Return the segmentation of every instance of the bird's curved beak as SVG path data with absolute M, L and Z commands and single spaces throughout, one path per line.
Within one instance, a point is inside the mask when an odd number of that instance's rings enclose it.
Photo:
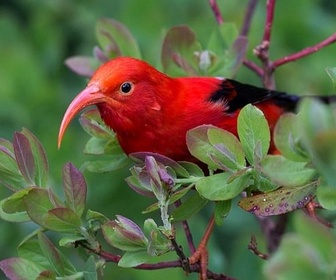
M 103 94 L 98 86 L 94 84 L 89 85 L 82 91 L 76 96 L 67 109 L 63 117 L 59 131 L 58 138 L 58 148 L 60 148 L 62 139 L 65 132 L 72 119 L 77 115 L 80 111 L 88 106 L 100 103 L 106 101 L 106 96 Z

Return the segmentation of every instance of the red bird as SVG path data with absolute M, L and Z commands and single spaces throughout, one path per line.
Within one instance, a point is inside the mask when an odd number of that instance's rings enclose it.
M 285 111 L 295 107 L 298 97 L 279 92 L 240 83 L 234 80 L 209 77 L 184 77 L 174 78 L 162 73 L 144 61 L 128 57 L 119 57 L 105 63 L 96 71 L 85 89 L 77 95 L 68 108 L 65 114 L 59 131 L 58 144 L 60 146 L 63 135 L 69 123 L 79 111 L 90 105 L 97 105 L 102 118 L 107 125 L 116 132 L 120 145 L 126 154 L 142 151 L 159 153 L 175 160 L 193 160 L 186 146 L 186 131 L 203 124 L 210 124 L 227 130 L 237 135 L 237 117 L 240 109 L 249 103 L 254 104 L 262 110 L 272 130 L 280 115 Z
M 250 103 L 254 104 L 262 110 L 272 129 L 280 116 L 284 111 L 294 108 L 299 98 L 280 92 L 243 84 L 233 80 L 208 77 L 192 77 L 174 78 L 160 72 L 144 61 L 128 57 L 120 57 L 103 64 L 95 73 L 86 87 L 72 102 L 65 113 L 60 129 L 58 141 L 59 146 L 67 126 L 78 112 L 89 105 L 97 105 L 102 118 L 106 124 L 115 131 L 120 144 L 126 154 L 134 152 L 153 152 L 161 154 L 176 160 L 195 160 L 190 154 L 186 145 L 186 134 L 188 130 L 203 124 L 210 124 L 227 130 L 237 136 L 237 119 L 240 109 Z M 207 279 L 207 258 L 206 244 L 214 224 L 213 216 L 197 250 L 188 260 L 192 264 L 200 261 L 201 267 L 201 279 Z

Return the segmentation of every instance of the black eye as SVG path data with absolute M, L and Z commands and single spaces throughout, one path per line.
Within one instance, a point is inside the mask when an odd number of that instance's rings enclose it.
M 132 89 L 132 83 L 128 82 L 124 82 L 120 87 L 121 92 L 124 93 L 129 93 Z

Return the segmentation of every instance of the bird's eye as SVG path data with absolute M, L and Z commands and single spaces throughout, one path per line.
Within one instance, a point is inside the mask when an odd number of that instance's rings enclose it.
M 130 93 L 130 90 L 131 92 L 133 86 L 132 83 L 128 82 L 124 82 L 120 87 L 120 91 L 123 93 L 128 94 L 126 93 Z

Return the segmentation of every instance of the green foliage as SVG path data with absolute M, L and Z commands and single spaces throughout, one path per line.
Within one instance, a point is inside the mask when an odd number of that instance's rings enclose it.
M 265 265 L 265 273 L 268 279 L 276 280 L 287 279 L 333 279 L 335 276 L 335 265 L 336 265 L 334 256 L 336 251 L 335 238 L 329 230 L 319 223 L 310 219 L 305 216 L 296 214 L 294 221 L 295 233 L 291 233 L 286 236 L 280 246 L 279 249 Z
M 8 277 L 19 277 L 24 273 L 41 277 L 71 276 L 80 278 L 87 274 L 95 280 L 96 275 L 92 268 L 99 268 L 101 264 L 99 258 L 86 257 L 86 263 L 80 271 L 74 267 L 67 258 L 41 231 L 47 230 L 61 233 L 60 246 L 70 247 L 80 243 L 92 252 L 100 253 L 100 241 L 95 236 L 96 232 L 101 231 L 106 242 L 111 246 L 125 252 L 118 262 L 120 267 L 134 267 L 150 261 L 155 261 L 156 257 L 174 250 L 170 239 L 175 239 L 175 230 L 173 224 L 188 219 L 196 214 L 211 201 L 216 201 L 215 220 L 220 225 L 230 212 L 232 201 L 244 192 L 248 195 L 240 200 L 239 207 L 258 216 L 280 215 L 303 207 L 317 195 L 323 206 L 333 210 L 335 189 L 326 184 L 333 169 L 332 165 L 323 171 L 321 165 L 326 162 L 314 138 L 334 128 L 331 112 L 327 110 L 319 102 L 310 100 L 302 103 L 299 115 L 285 114 L 280 120 L 275 129 L 276 144 L 283 151 L 283 155 L 266 155 L 270 144 L 270 132 L 263 112 L 249 104 L 241 110 L 238 119 L 238 138 L 226 131 L 207 124 L 190 130 L 187 135 L 187 144 L 191 154 L 208 165 L 210 172 L 207 176 L 196 164 L 184 162 L 180 163 L 161 155 L 146 153 L 135 153 L 130 156 L 136 163 L 131 170 L 131 176 L 126 180 L 130 187 L 140 194 L 154 197 L 157 202 L 147 208 L 146 213 L 159 209 L 161 216 L 162 226 L 158 226 L 151 218 L 144 221 L 144 231 L 133 221 L 120 215 L 114 220 L 110 220 L 101 213 L 90 210 L 86 211 L 87 185 L 82 173 L 70 163 L 65 165 L 62 173 L 64 198 L 57 196 L 48 183 L 48 162 L 43 148 L 35 136 L 25 129 L 14 134 L 13 143 L 3 140 L 0 150 L 6 160 L 1 168 L 12 172 L 3 172 L 5 185 L 15 193 L 1 201 L 1 217 L 6 220 L 15 222 L 32 221 L 41 227 L 22 242 L 19 249 L 20 257 L 7 259 L 1 262 L 1 268 Z M 84 150 L 96 155 L 127 158 L 121 152 L 114 135 L 101 121 L 95 111 L 90 110 L 81 117 L 82 127 L 92 136 Z M 28 263 L 42 258 L 47 267 L 40 267 L 40 261 L 33 265 L 29 272 L 21 268 Z M 309 111 L 320 112 L 322 121 L 318 126 L 310 116 Z M 177 208 L 171 211 L 169 206 L 178 202 Z M 120 168 L 125 165 L 119 162 L 114 168 Z M 333 159 L 333 154 L 329 154 L 329 160 Z M 220 169 L 221 173 L 212 173 Z M 100 172 L 100 168 L 92 170 Z
M 107 250 L 120 250 L 122 257 L 117 260 L 120 267 L 134 267 L 144 263 L 161 261 L 158 257 L 174 250 L 171 240 L 178 237 L 176 223 L 192 218 L 203 208 L 215 205 L 214 214 L 217 225 L 226 222 L 234 210 L 236 200 L 244 210 L 259 216 L 280 215 L 303 207 L 316 196 L 323 207 L 330 210 L 336 209 L 335 198 L 335 120 L 332 106 L 322 104 L 314 100 L 307 100 L 301 104 L 298 116 L 294 114 L 285 114 L 276 125 L 273 139 L 276 147 L 282 155 L 266 156 L 270 143 L 270 132 L 264 116 L 256 107 L 246 106 L 241 112 L 238 125 L 239 139 L 225 130 L 209 126 L 202 126 L 189 131 L 187 140 L 190 152 L 208 166 L 210 173 L 190 162 L 176 162 L 163 156 L 146 153 L 133 154 L 129 159 L 120 148 L 114 133 L 104 126 L 96 110 L 88 111 L 80 117 L 81 125 L 91 137 L 83 152 L 91 156 L 80 169 L 96 172 L 108 172 L 131 166 L 131 174 L 126 180 L 129 186 L 139 194 L 151 197 L 155 200 L 142 212 L 155 215 L 154 211 L 158 211 L 161 217 L 160 226 L 151 218 L 146 219 L 142 229 L 133 221 L 120 215 L 115 220 L 111 220 L 100 212 L 88 209 L 87 185 L 82 173 L 71 163 L 64 165 L 61 175 L 50 174 L 45 152 L 37 138 L 26 129 L 15 133 L 12 142 L 0 138 L 0 183 L 12 193 L 0 202 L 0 218 L 6 221 L 20 223 L 29 221 L 34 222 L 37 229 L 24 238 L 18 249 L 18 257 L 0 260 L 0 269 L 11 279 L 98 279 L 99 270 L 106 266 L 99 255 Z M 166 32 L 161 55 L 163 70 L 170 75 L 203 75 L 234 76 L 246 57 L 247 39 L 239 34 L 235 23 L 226 23 L 213 28 L 211 33 L 202 38 L 187 26 L 173 27 Z M 334 259 L 335 241 L 328 231 L 307 219 L 299 217 L 294 222 L 295 234 L 286 236 L 281 247 L 266 266 L 265 273 L 271 279 L 318 279 L 334 277 Z M 102 19 L 96 24 L 96 35 L 99 45 L 93 49 L 93 57 L 77 56 L 66 60 L 66 65 L 80 75 L 90 77 L 99 64 L 119 55 L 128 55 L 141 58 L 139 44 L 126 27 L 116 20 Z M 22 66 L 26 71 L 27 81 L 22 82 L 24 90 L 16 90 L 22 94 L 28 85 L 42 83 L 31 79 L 31 73 L 38 72 L 47 85 L 42 91 L 52 97 L 57 84 L 38 71 L 29 71 L 29 67 Z M 88 250 L 80 253 L 83 261 L 72 265 L 72 258 L 67 256 L 63 247 L 74 249 L 81 245 Z M 42 107 L 49 109 L 35 115 L 42 116 L 41 127 L 45 128 L 45 123 L 50 124 L 48 113 L 56 101 L 44 100 Z M 17 42 L 15 55 L 29 57 L 29 50 L 19 49 L 21 42 Z M 62 176 L 63 190 L 54 186 L 56 176 Z M 19 102 L 13 102 L 11 109 L 25 116 L 24 110 L 17 109 Z M 335 82 L 335 68 L 328 68 L 327 72 Z M 94 187 L 102 193 L 101 182 L 96 181 Z M 156 45 L 146 43 L 148 54 Z M 33 58 L 24 65 L 37 65 Z M 74 155 L 78 155 L 77 147 L 70 147 Z M 108 202 L 113 206 L 112 195 L 108 194 Z M 47 20 L 41 15 L 38 26 Z M 87 33 L 88 28 L 80 25 L 80 29 Z M 48 136 L 47 145 L 51 142 L 49 133 L 43 133 Z M 298 75 L 286 75 L 286 81 L 290 78 Z M 292 254 L 292 248 L 297 248 L 297 254 Z M 242 191 L 247 197 L 240 198 Z M 296 74 L 306 72 L 293 70 Z M 11 67 L 2 67 L 7 71 Z M 200 4 L 192 3 L 193 7 Z

